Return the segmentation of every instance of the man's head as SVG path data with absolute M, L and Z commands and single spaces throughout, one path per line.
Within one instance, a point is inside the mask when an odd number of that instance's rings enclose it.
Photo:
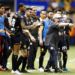
M 32 7 L 31 15 L 34 16 L 36 16 L 36 11 L 37 11 L 36 7 Z
M 26 9 L 24 4 L 20 3 L 18 7 L 19 9 L 19 11 L 24 12 L 25 12 L 25 8 Z
M 5 14 L 6 12 L 7 17 L 10 17 L 11 11 L 10 7 L 6 7 L 5 10 Z
M 59 23 L 62 16 L 61 15 L 61 14 L 56 13 L 55 15 L 54 13 L 53 19 L 56 25 L 57 24 Z
M 48 11 L 47 13 L 47 17 L 50 19 L 52 19 L 54 14 L 52 11 Z
M 26 10 L 26 14 L 25 12 L 26 16 L 30 17 L 31 15 L 32 9 L 31 8 L 27 8 Z
M 40 16 L 43 20 L 44 19 L 48 16 L 47 15 L 46 11 L 42 10 L 40 14 Z
M 4 14 L 5 10 L 5 9 L 4 5 L 0 4 L 0 14 Z

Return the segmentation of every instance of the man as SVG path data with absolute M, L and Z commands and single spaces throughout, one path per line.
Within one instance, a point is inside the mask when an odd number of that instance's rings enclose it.
M 29 67 L 30 68 L 30 64 L 32 67 L 34 64 L 33 63 L 34 63 L 33 58 L 31 58 L 33 54 L 31 52 L 34 52 L 31 49 L 33 49 L 31 48 L 30 42 L 33 42 L 33 43 L 37 41 L 35 39 L 32 33 L 33 33 L 33 31 L 37 26 L 35 22 L 36 22 L 36 19 L 34 23 L 34 21 L 33 18 L 31 17 L 31 10 L 32 10 L 31 8 L 27 8 L 24 17 L 22 18 L 22 21 L 21 21 L 22 33 L 21 33 L 22 45 L 21 47 L 23 50 L 20 51 L 22 52 L 23 56 L 20 56 L 20 59 L 19 60 L 20 62 L 23 61 L 23 63 L 22 63 L 22 69 L 21 69 L 21 72 L 27 72 L 25 71 L 26 63 L 28 66 L 27 68 Z M 27 58 L 28 58 L 28 64 L 27 64 Z M 25 58 L 22 60 L 22 58 Z M 21 63 L 19 63 L 19 66 Z M 29 40 L 31 41 L 29 42 Z M 37 35 L 37 34 L 36 34 Z M 35 46 L 34 46 L 35 47 Z M 31 55 L 32 54 L 32 55 Z M 32 65 L 31 65 L 32 64 Z
M 6 25 L 6 27 L 10 32 L 11 30 L 11 19 L 12 21 L 11 11 L 10 7 L 5 7 L 5 12 L 4 16 L 7 17 L 9 24 L 10 25 Z M 7 59 L 8 59 L 12 51 L 11 48 L 11 37 L 7 36 L 8 46 L 8 52 L 7 56 L 8 54 Z
M 3 22 L 2 19 L 5 20 L 3 19 L 5 18 L 1 18 L 3 16 L 4 12 L 4 6 L 0 4 L 0 21 L 1 23 L 1 20 L 3 23 L 2 27 L 0 23 L 0 34 L 2 33 L 5 34 L 4 25 L 4 20 Z M 3 36 L 0 35 L 0 39 L 1 37 L 0 41 L 1 39 L 0 44 L 0 70 L 5 70 L 1 67 L 3 67 L 2 62 L 2 57 L 3 49 L 2 44 L 3 46 L 3 39 L 4 41 Z M 2 30 L 2 28 L 3 28 L 3 29 Z
M 67 55 L 67 50 L 69 50 L 69 31 L 71 30 L 69 24 L 69 23 L 73 23 L 72 22 L 68 17 L 66 14 L 62 14 L 62 16 L 61 23 L 65 23 L 65 25 L 62 25 L 62 27 L 60 29 L 63 34 L 60 36 L 59 47 L 60 50 L 63 54 L 63 64 L 60 65 L 60 67 L 64 70 L 62 71 L 67 71 L 69 69 L 66 68 L 68 53 Z M 67 25 L 67 23 L 68 23 L 68 24 Z
M 50 11 L 48 12 L 47 13 L 47 18 L 45 18 L 43 22 L 43 26 L 40 26 L 39 31 L 39 33 L 41 33 L 40 31 L 42 31 L 42 37 L 43 38 L 41 38 L 43 42 L 43 47 L 42 45 L 39 41 L 41 48 L 41 52 L 39 60 L 39 71 L 44 71 L 43 68 L 44 68 L 43 65 L 43 60 L 45 55 L 47 51 L 47 46 L 46 48 L 44 44 L 46 36 L 49 26 L 51 26 L 53 23 L 52 19 L 53 15 L 53 13 L 54 12 Z M 41 27 L 43 27 L 42 30 L 41 29 Z M 41 14 L 43 14 L 42 11 Z M 42 16 L 41 17 L 42 19 Z M 39 36 L 40 38 L 40 35 Z
M 53 16 L 54 23 L 55 24 L 50 26 L 48 31 L 47 34 L 45 41 L 45 45 L 48 49 L 50 56 L 48 62 L 44 71 L 47 72 L 52 72 L 48 69 L 51 67 L 55 69 L 53 70 L 56 72 L 61 72 L 60 68 L 59 70 L 57 64 L 58 53 L 58 49 L 59 37 L 59 25 L 58 27 L 59 23 L 59 19 L 60 15 L 56 14 Z M 58 15 L 58 16 L 57 17 L 57 15 Z
M 6 33 L 9 33 L 6 27 L 7 27 L 8 24 L 9 26 L 8 20 L 4 15 L 5 10 L 4 5 L 0 5 L 0 35 L 2 38 L 1 42 L 2 41 L 1 47 L 2 45 L 3 49 L 1 56 L 2 58 L 1 57 L 2 62 L 0 63 L 2 67 L 0 68 L 5 71 L 6 69 L 7 71 L 7 55 L 8 51 L 7 38 L 6 36 L 10 36 L 10 33 L 9 35 Z M 4 44 L 4 48 L 3 46 Z
M 29 54 L 28 58 L 27 69 L 30 69 L 28 70 L 33 69 L 31 70 L 36 69 L 34 67 L 34 63 L 36 56 L 37 49 L 38 45 L 38 28 L 39 24 L 38 26 L 39 21 L 36 15 L 36 12 L 34 15 L 33 12 L 34 12 L 33 9 L 29 8 L 26 10 L 26 14 L 24 20 L 25 26 L 26 28 L 29 32 L 29 38 L 30 36 L 29 40 L 30 38 L 29 50 Z M 33 15 L 33 16 L 32 17 L 32 15 Z M 27 28 L 28 27 L 30 28 Z
M 23 17 L 25 13 L 25 8 L 24 4 L 19 4 L 19 9 L 18 13 L 13 16 L 12 21 L 12 28 L 11 29 L 14 35 L 11 35 L 12 45 L 13 52 L 12 57 L 12 71 L 10 72 L 20 74 L 21 74 L 18 70 L 20 62 L 21 63 L 20 59 L 24 60 L 23 59 L 23 58 L 20 57 L 18 58 L 20 48 L 21 44 L 20 42 L 21 40 L 20 36 L 21 36 L 22 31 L 21 24 L 21 20 Z M 25 61 L 26 61 L 26 60 L 25 59 Z

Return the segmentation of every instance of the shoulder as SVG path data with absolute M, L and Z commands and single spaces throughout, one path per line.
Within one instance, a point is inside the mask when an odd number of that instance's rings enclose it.
M 48 20 L 48 18 L 44 19 L 44 22 L 47 22 Z

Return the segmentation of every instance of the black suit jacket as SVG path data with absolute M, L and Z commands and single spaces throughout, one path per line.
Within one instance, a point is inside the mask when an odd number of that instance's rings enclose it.
M 59 27 L 57 25 L 53 25 L 51 26 L 50 26 L 46 36 L 45 43 L 46 46 L 50 46 L 48 45 L 55 47 L 53 48 L 58 48 L 59 36 L 58 31 L 59 33 Z

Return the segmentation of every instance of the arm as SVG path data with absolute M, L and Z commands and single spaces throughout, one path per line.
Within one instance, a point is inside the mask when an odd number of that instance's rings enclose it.
M 26 26 L 23 20 L 22 19 L 21 24 L 22 29 L 33 29 L 37 27 L 38 26 L 33 23 L 32 25 Z
M 65 26 L 70 25 L 68 26 L 73 26 L 73 23 L 59 23 L 60 28 L 61 26 Z
M 24 32 L 22 33 L 25 33 L 29 38 L 30 36 L 31 41 L 36 42 L 36 40 L 33 35 L 29 32 L 30 31 L 26 29 L 22 31 Z
M 38 30 L 39 42 L 42 47 L 43 45 L 43 41 L 42 36 L 43 26 L 44 25 L 40 26 Z
M 0 28 L 0 32 L 5 32 L 5 30 L 1 29 Z
M 5 18 L 4 20 L 5 30 L 6 34 L 10 37 L 11 31 L 10 32 L 10 27 L 9 23 L 8 18 Z
M 10 27 L 9 23 L 8 18 L 5 18 L 4 20 L 4 24 L 7 29 L 10 29 Z

